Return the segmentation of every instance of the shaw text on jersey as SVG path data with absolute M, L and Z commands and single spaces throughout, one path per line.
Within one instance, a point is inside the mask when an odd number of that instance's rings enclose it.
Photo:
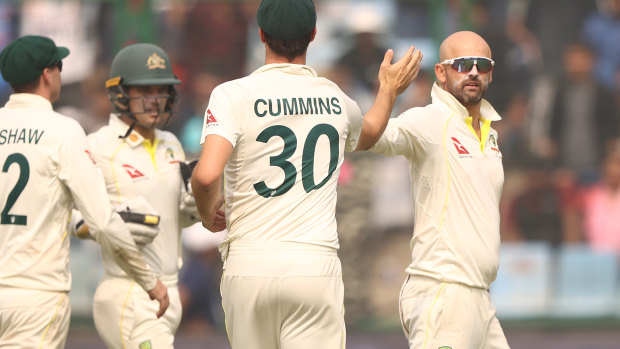
M 13 143 L 14 144 L 22 143 L 24 144 L 28 143 L 29 144 L 38 144 L 45 130 L 31 129 L 0 129 L 0 145 L 9 144 Z
M 292 97 L 294 98 L 262 99 L 257 99 L 254 103 L 254 111 L 257 117 L 263 117 L 268 114 L 272 116 L 289 115 L 310 115 L 334 114 L 339 115 L 343 112 L 338 97 L 326 97 L 324 98 L 310 97 L 305 98 L 301 97 Z

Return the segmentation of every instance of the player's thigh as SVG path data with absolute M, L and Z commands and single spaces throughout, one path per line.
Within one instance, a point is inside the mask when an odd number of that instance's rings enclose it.
M 146 293 L 140 288 L 138 293 L 134 295 L 134 300 L 136 305 L 134 309 L 134 326 L 130 338 L 130 342 L 134 348 L 173 348 L 174 336 L 182 317 L 182 310 L 178 288 L 175 286 L 168 286 L 168 293 L 170 301 L 170 305 L 163 316 L 159 318 L 156 317 L 156 313 L 159 308 L 159 303 L 150 299 Z
M 488 323 L 482 313 L 486 308 L 481 307 L 479 296 L 475 295 L 481 290 L 473 290 L 463 285 L 444 283 L 431 279 L 418 277 L 409 277 L 402 290 L 400 298 L 401 316 L 403 327 L 411 348 L 437 348 L 442 346 L 457 348 L 480 348 Z
M 283 278 L 282 283 L 282 301 L 283 317 L 281 333 L 281 349 L 312 349 L 316 348 L 333 349 L 339 349 L 344 348 L 346 340 L 346 331 L 344 319 L 344 308 L 343 304 L 344 288 L 341 277 L 337 276 L 327 277 L 301 277 Z
M 121 279 L 106 279 L 98 286 L 94 296 L 93 307 L 93 318 L 97 332 L 108 348 L 122 348 L 126 346 L 126 342 L 134 325 L 134 309 L 135 305 L 131 293 L 132 288 L 140 286 L 127 280 Z
M 501 326 L 497 318 L 494 315 L 489 323 L 487 332 L 486 337 L 483 344 L 482 349 L 509 349 L 510 347 L 507 342 L 505 335 Z
M 233 349 L 278 348 L 280 331 L 278 305 L 279 278 L 267 277 L 250 277 L 235 275 L 230 277 L 225 270 L 221 280 L 222 303 L 225 315 L 226 330 Z
M 147 293 L 133 281 L 125 279 L 107 279 L 100 284 L 96 291 L 93 308 L 95 325 L 98 333 L 108 347 L 115 348 L 146 346 L 150 345 L 155 348 L 173 348 L 174 334 L 180 322 L 182 314 L 180 300 L 177 287 L 167 287 L 170 300 L 170 305 L 165 314 L 159 319 L 155 316 L 159 306 L 158 301 L 150 300 Z
M 0 290 L 0 348 L 64 348 L 70 321 L 70 301 L 67 293 L 43 292 L 38 291 L 13 289 L 8 291 Z

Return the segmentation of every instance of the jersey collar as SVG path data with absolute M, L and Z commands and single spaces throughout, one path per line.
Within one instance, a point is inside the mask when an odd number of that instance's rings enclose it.
M 451 94 L 443 89 L 435 82 L 432 88 L 431 95 L 433 105 L 434 104 L 442 104 L 464 118 L 470 117 L 466 108 Z M 482 119 L 493 121 L 501 120 L 501 118 L 489 102 L 482 98 L 480 110 Z
M 254 71 L 251 75 L 253 75 L 265 72 L 272 70 L 277 70 L 286 73 L 294 75 L 318 76 L 315 70 L 309 66 L 305 65 L 285 63 L 276 63 L 270 64 L 265 65 Z
M 49 110 L 53 110 L 51 102 L 45 98 L 41 96 L 36 94 L 24 93 L 15 93 L 10 95 L 9 99 L 5 105 L 6 108 L 16 108 L 31 107 L 35 106 L 41 108 Z
M 109 126 L 114 132 L 120 136 L 125 135 L 127 131 L 130 126 L 123 121 L 118 114 L 112 113 L 109 119 Z M 135 147 L 141 144 L 145 141 L 145 138 L 140 135 L 137 131 L 133 130 L 128 137 L 124 138 L 124 141 L 132 147 Z M 157 137 L 157 131 L 156 134 Z

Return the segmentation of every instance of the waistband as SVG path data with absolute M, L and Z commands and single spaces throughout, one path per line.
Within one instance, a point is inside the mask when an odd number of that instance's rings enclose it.
M 178 283 L 178 274 L 173 274 L 171 275 L 157 275 L 157 278 L 167 287 L 176 287 Z M 123 279 L 128 281 L 132 281 L 132 279 L 125 275 L 124 276 L 114 275 L 107 273 L 105 273 L 102 281 L 106 280 L 115 279 Z
M 337 250 L 333 248 L 319 245 L 293 242 L 285 242 L 273 241 L 261 242 L 235 241 L 228 246 L 228 256 L 239 255 L 255 255 L 266 254 L 270 255 L 279 254 L 297 254 L 314 255 L 337 256 Z

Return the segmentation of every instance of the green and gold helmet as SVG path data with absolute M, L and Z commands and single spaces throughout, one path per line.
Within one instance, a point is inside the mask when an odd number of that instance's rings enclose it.
M 166 112 L 171 112 L 177 99 L 177 93 L 174 87 L 182 82 L 173 74 L 171 63 L 165 51 L 158 46 L 146 43 L 137 43 L 125 47 L 117 53 L 112 62 L 110 70 L 109 78 L 106 82 L 106 87 L 109 98 L 113 104 L 116 112 L 132 116 L 129 110 L 129 99 L 123 87 L 134 86 L 157 85 L 169 85 L 169 98 L 166 107 Z

